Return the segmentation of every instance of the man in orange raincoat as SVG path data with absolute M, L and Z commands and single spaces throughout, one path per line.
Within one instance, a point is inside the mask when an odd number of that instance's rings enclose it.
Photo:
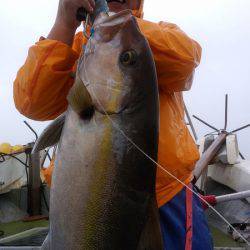
M 160 102 L 160 127 L 158 161 L 170 173 L 188 186 L 193 178 L 192 171 L 199 156 L 196 146 L 184 122 L 184 113 L 182 91 L 186 91 L 191 88 L 194 72 L 200 61 L 201 51 L 199 44 L 190 38 L 174 24 L 165 22 L 155 23 L 143 20 L 143 0 L 107 0 L 110 11 L 115 12 L 125 9 L 131 9 L 142 32 L 148 40 L 154 57 L 158 78 Z M 25 63 L 18 72 L 14 85 L 14 98 L 17 109 L 24 115 L 32 119 L 42 121 L 53 119 L 66 110 L 67 106 L 66 96 L 74 81 L 73 75 L 76 70 L 76 62 L 86 41 L 81 32 L 75 35 L 76 30 L 80 23 L 76 19 L 76 13 L 79 7 L 84 7 L 88 12 L 93 13 L 95 6 L 95 0 L 60 0 L 56 20 L 47 38 L 42 38 L 34 45 L 30 49 Z M 187 190 L 182 184 L 162 170 L 157 168 L 156 192 L 159 209 L 162 233 L 165 249 L 212 249 L 212 243 L 206 220 L 203 213 L 199 199 Z M 51 173 L 47 178 L 51 179 Z

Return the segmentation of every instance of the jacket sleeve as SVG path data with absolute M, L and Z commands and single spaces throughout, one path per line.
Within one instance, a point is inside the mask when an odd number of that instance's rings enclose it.
M 73 74 L 76 67 L 76 62 L 82 49 L 82 34 L 78 33 L 75 37 L 72 48 L 62 42 L 46 39 L 42 39 L 29 49 L 28 56 L 24 64 L 18 72 L 13 87 L 15 104 L 20 113 L 31 119 L 38 120 L 48 120 L 53 119 L 66 110 L 67 104 L 66 96 L 74 81 Z
M 148 40 L 150 46 L 154 57 L 158 79 L 159 86 L 160 90 L 168 92 L 176 92 L 188 90 L 191 88 L 194 73 L 194 69 L 199 65 L 201 57 L 201 48 L 199 44 L 195 41 L 190 38 L 177 26 L 173 24 L 164 22 L 154 23 L 140 19 L 137 19 L 141 31 Z

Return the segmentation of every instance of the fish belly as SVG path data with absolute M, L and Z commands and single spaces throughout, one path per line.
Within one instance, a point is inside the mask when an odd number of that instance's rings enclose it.
M 55 170 L 53 177 L 51 195 L 51 200 L 53 200 L 50 211 L 50 242 L 51 249 L 136 249 L 138 244 L 139 238 L 145 223 L 146 214 L 153 194 L 135 188 L 130 184 L 133 179 L 130 175 L 129 168 L 136 168 L 136 161 L 131 167 L 131 157 L 137 159 L 133 155 L 134 150 L 131 150 L 131 145 L 112 125 L 109 119 L 105 116 L 96 114 L 90 121 L 81 121 L 76 113 L 70 112 L 66 120 L 62 138 L 59 147 Z

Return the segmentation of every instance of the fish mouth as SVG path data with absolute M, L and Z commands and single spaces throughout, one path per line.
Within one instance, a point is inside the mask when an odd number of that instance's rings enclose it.
M 119 31 L 123 37 L 124 31 L 123 33 L 124 26 L 128 27 L 130 24 L 134 25 L 132 13 L 130 10 L 124 10 L 110 16 L 105 13 L 100 13 L 95 20 L 93 27 L 93 33 L 86 46 L 85 49 L 82 60 L 79 65 L 80 76 L 92 99 L 93 104 L 95 108 L 99 113 L 112 115 L 122 113 L 128 105 L 129 97 L 131 91 L 131 87 L 128 83 L 130 79 L 129 76 L 122 71 L 119 59 L 121 54 L 124 49 L 124 44 L 120 44 L 121 37 L 118 35 Z
M 127 107 L 124 107 L 119 110 L 115 112 L 114 111 L 110 111 L 106 110 L 108 111 L 102 109 L 101 111 L 99 108 L 100 107 L 95 107 L 95 111 L 103 115 L 110 116 L 114 115 L 118 115 L 122 113 L 123 113 L 126 108 Z
M 124 21 L 131 17 L 132 15 L 132 14 L 131 10 L 127 9 L 128 10 L 123 10 L 117 13 L 110 15 L 107 13 L 103 13 L 103 12 L 98 15 L 94 22 L 93 27 L 95 29 L 99 27 L 97 26 L 104 26 L 102 27 L 108 26 L 112 26 L 117 24 L 118 25 L 124 23 Z
M 92 36 L 91 37 L 98 41 L 104 41 L 106 42 L 111 40 L 133 17 L 132 12 L 129 10 L 123 10 L 123 11 L 116 13 L 113 15 L 109 15 L 106 13 L 100 13 L 99 15 L 96 19 L 92 27 L 93 31 L 94 31 Z

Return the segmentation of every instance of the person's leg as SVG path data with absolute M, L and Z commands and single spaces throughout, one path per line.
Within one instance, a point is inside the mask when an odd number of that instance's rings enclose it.
M 159 208 L 161 228 L 163 240 L 164 248 L 166 250 L 184 250 L 185 248 L 186 228 L 185 223 L 186 225 L 186 210 L 185 206 L 186 200 L 185 188 L 180 192 L 171 200 L 161 207 Z
M 213 248 L 213 243 L 212 238 L 205 215 L 204 210 L 202 207 L 200 200 L 196 195 L 193 195 L 193 235 L 192 246 L 192 250 L 212 250 Z
M 186 241 L 186 188 L 185 188 L 180 192 L 171 200 L 163 206 L 159 208 L 161 228 L 164 246 L 164 250 L 184 250 Z M 192 250 L 212 250 L 213 248 L 212 239 L 205 216 L 204 212 L 199 199 L 196 195 L 192 195 L 193 199 L 192 200 Z

